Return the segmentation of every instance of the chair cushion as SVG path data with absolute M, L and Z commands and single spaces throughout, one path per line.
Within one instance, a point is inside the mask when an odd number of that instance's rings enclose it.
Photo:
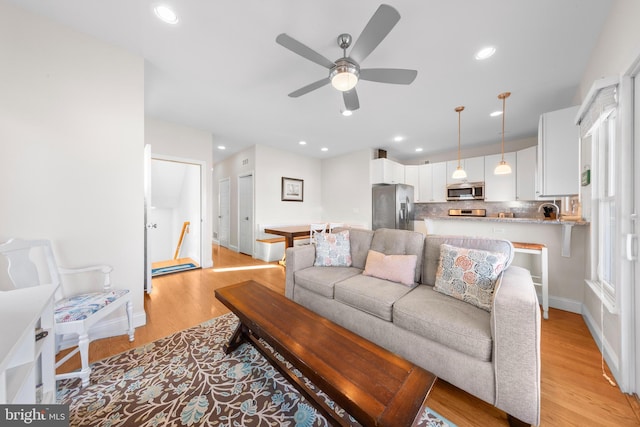
M 392 309 L 395 302 L 410 291 L 411 287 L 402 286 L 397 283 L 370 276 L 365 276 L 360 274 L 349 278 L 335 284 L 334 291 L 334 298 L 338 301 L 380 318 L 386 321 L 392 321 Z
M 474 306 L 437 292 L 431 286 L 419 285 L 406 296 L 398 300 L 393 306 L 393 318 L 394 324 L 401 328 L 483 361 L 490 361 L 492 357 L 492 350 L 493 342 L 491 332 L 490 313 Z
M 119 289 L 114 291 L 83 294 L 74 296 L 56 301 L 54 315 L 56 323 L 62 323 L 74 321 L 83 320 L 87 318 L 128 293 L 129 289 Z
M 315 238 L 316 242 L 316 251 L 315 266 L 334 266 L 349 267 L 352 265 L 352 261 L 350 249 L 349 230 L 346 230 L 335 233 L 318 233 Z

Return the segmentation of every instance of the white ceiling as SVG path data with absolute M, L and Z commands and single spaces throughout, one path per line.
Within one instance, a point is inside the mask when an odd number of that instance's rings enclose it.
M 490 118 L 488 114 L 502 108 L 496 95 L 507 90 L 513 93 L 507 101 L 506 140 L 536 136 L 539 114 L 571 105 L 593 47 L 610 8 L 612 0 L 459 0 L 439 1 L 393 0 L 389 2 L 402 15 L 399 23 L 362 64 L 363 68 L 406 68 L 418 70 L 417 78 L 409 87 L 361 81 L 357 87 L 361 107 L 350 117 L 342 117 L 342 95 L 328 85 L 296 99 L 286 94 L 328 75 L 326 70 L 275 43 L 276 36 L 284 32 L 332 60 L 342 57 L 335 38 L 345 31 L 356 39 L 380 3 L 361 0 L 246 0 L 242 1 L 166 0 L 177 11 L 180 21 L 175 27 L 161 22 L 152 13 L 153 0 L 10 0 L 17 4 L 135 53 L 145 58 L 145 109 L 147 115 L 212 132 L 215 143 L 227 146 L 225 152 L 215 152 L 216 161 L 255 144 L 264 144 L 315 157 L 328 158 L 368 147 L 387 149 L 390 157 L 405 160 L 457 149 L 457 105 L 467 106 L 462 115 L 462 148 L 500 142 L 501 118 Z M 487 45 L 495 45 L 497 52 L 491 59 L 481 62 L 474 60 L 474 52 Z M 392 142 L 396 134 L 406 138 L 401 142 Z M 424 153 L 416 154 L 415 148 L 422 147 Z

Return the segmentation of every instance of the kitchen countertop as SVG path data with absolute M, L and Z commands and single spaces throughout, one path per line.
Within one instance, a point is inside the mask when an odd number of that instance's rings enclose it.
M 579 220 L 555 220 L 539 218 L 502 218 L 495 216 L 480 217 L 464 216 L 428 216 L 422 218 L 429 220 L 451 220 L 474 221 L 483 221 L 492 222 L 509 223 L 532 224 L 559 225 L 572 225 L 574 226 L 589 225 L 589 221 Z

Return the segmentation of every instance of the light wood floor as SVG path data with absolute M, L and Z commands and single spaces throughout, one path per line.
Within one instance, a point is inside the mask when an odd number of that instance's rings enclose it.
M 617 387 L 612 387 L 601 375 L 600 354 L 581 316 L 550 308 L 550 319 L 542 321 L 541 347 L 542 351 L 541 398 L 542 426 L 640 426 L 640 406 L 636 398 L 621 393 Z M 284 268 L 275 263 L 269 264 L 213 245 L 214 268 L 191 271 L 153 278 L 153 294 L 145 295 L 144 303 L 147 316 L 147 325 L 136 329 L 136 341 L 130 344 L 126 336 L 104 339 L 91 343 L 90 360 L 95 361 L 147 343 L 228 312 L 227 308 L 215 299 L 214 292 L 216 288 L 246 280 L 255 280 L 279 292 L 284 292 Z M 497 409 L 439 379 L 429 398 L 429 406 L 459 426 L 507 426 L 506 415 Z M 79 368 L 77 355 L 62 367 L 62 372 Z M 233 267 L 262 266 L 267 268 L 240 270 Z

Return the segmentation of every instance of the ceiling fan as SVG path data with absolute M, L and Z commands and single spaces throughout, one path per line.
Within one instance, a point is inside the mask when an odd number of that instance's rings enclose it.
M 289 94 L 288 97 L 298 97 L 331 83 L 333 87 L 342 92 L 346 110 L 353 111 L 359 109 L 359 101 L 355 86 L 359 80 L 365 80 L 383 83 L 400 84 L 410 85 L 417 76 L 417 70 L 382 68 L 361 69 L 360 64 L 382 41 L 390 32 L 399 20 L 400 16 L 396 9 L 382 3 L 373 15 L 354 44 L 348 57 L 345 51 L 351 46 L 352 38 L 350 34 L 340 34 L 337 39 L 337 43 L 343 51 L 343 57 L 335 61 L 330 60 L 307 46 L 284 33 L 277 36 L 276 42 L 295 53 L 330 70 L 329 76 L 305 86 Z

